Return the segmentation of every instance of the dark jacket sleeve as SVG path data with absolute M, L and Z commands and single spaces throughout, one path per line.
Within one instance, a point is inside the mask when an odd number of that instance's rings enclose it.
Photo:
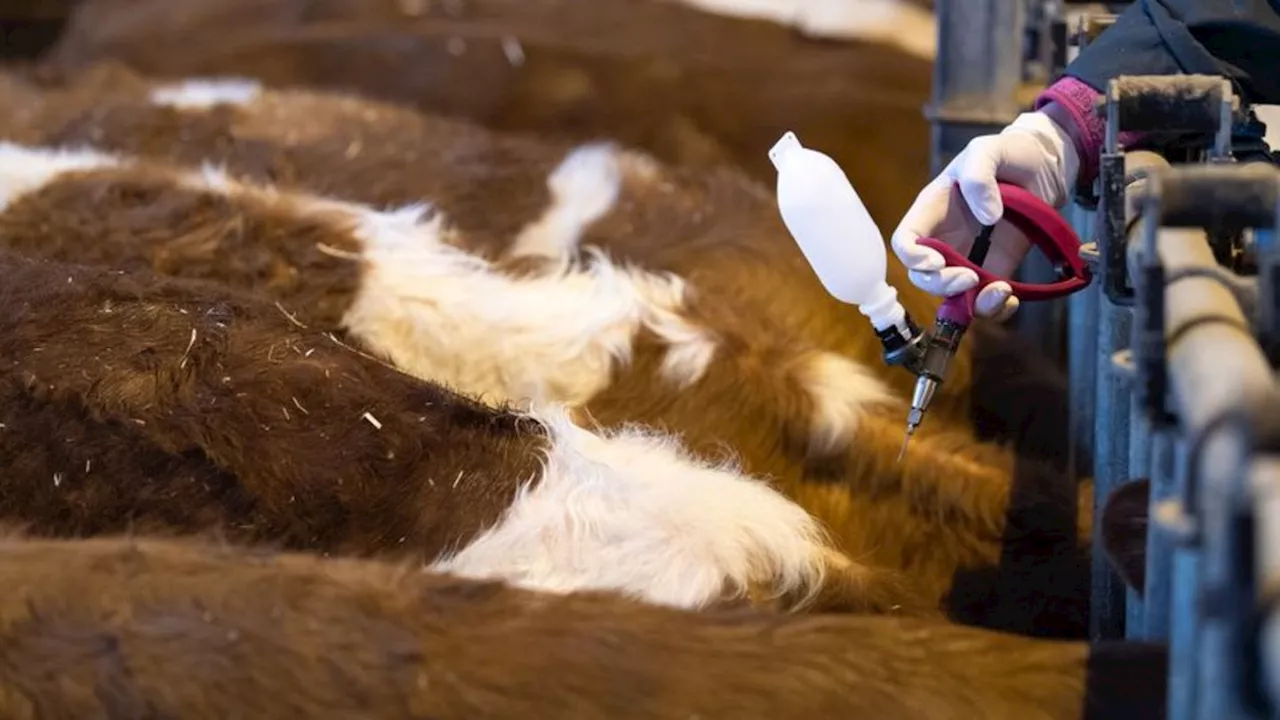
M 1231 78 L 1247 101 L 1256 104 L 1280 104 L 1280 0 L 1136 0 L 1120 15 L 1115 24 L 1084 49 L 1065 72 L 1102 92 L 1109 80 L 1119 75 L 1200 74 L 1226 75 Z

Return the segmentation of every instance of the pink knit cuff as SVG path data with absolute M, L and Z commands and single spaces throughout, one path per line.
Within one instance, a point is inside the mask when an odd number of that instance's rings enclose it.
M 1078 186 L 1091 184 L 1098 174 L 1099 157 L 1104 145 L 1105 122 L 1096 111 L 1101 92 L 1074 77 L 1065 76 L 1040 94 L 1034 104 L 1034 109 L 1039 110 L 1051 102 L 1056 103 L 1071 119 L 1075 127 L 1064 128 L 1074 140 L 1080 163 L 1079 175 L 1077 179 Z M 1123 132 L 1118 139 L 1122 145 L 1130 145 L 1141 137 L 1141 133 Z

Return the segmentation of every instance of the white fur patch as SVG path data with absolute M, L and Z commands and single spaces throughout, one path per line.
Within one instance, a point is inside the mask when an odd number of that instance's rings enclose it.
M 677 439 L 630 428 L 604 437 L 578 428 L 561 408 L 534 416 L 548 428 L 552 441 L 540 483 L 524 489 L 500 521 L 460 551 L 433 564 L 432 569 L 471 577 L 494 578 L 545 591 L 611 590 L 656 603 L 694 609 L 759 587 L 806 596 L 820 588 L 830 551 L 820 527 L 808 513 L 771 488 L 730 468 L 709 466 L 688 455 Z M 361 326 L 363 339 L 382 351 L 407 353 L 419 374 L 467 389 L 489 383 L 508 396 L 584 393 L 607 381 L 610 363 L 628 352 L 632 336 L 642 324 L 680 342 L 702 343 L 696 329 L 682 327 L 674 306 L 681 298 L 679 280 L 616 267 L 599 255 L 589 267 L 546 278 L 516 280 L 492 271 L 486 262 L 443 242 L 444 223 L 418 206 L 384 214 L 355 204 L 284 193 L 242 184 L 216 168 L 173 174 L 176 181 L 195 190 L 248 196 L 299 212 L 314 212 L 352 225 L 367 247 L 363 257 L 378 277 L 367 284 L 355 314 L 371 313 L 379 319 Z M 55 151 L 0 144 L 0 190 L 6 203 L 55 179 L 61 172 L 97 169 L 122 162 L 93 151 Z
M 831 552 L 821 528 L 807 512 L 768 486 L 729 467 L 708 465 L 690 456 L 676 439 L 633 428 L 601 436 L 575 426 L 561 407 L 533 416 L 548 429 L 551 442 L 540 482 L 524 488 L 500 521 L 458 552 L 435 562 L 431 569 L 473 577 L 495 578 L 546 591 L 612 590 L 657 603 L 694 609 L 757 588 L 807 597 L 820 588 Z M 684 372 L 709 350 L 697 330 L 679 318 L 680 280 L 615 266 L 597 254 L 588 265 L 556 276 L 521 281 L 496 272 L 484 261 L 444 242 L 447 231 L 441 219 L 420 206 L 382 213 L 360 205 L 246 185 L 214 167 L 192 172 L 173 171 L 174 181 L 190 189 L 251 198 L 283 210 L 349 224 L 366 246 L 362 259 L 373 271 L 349 320 L 365 341 L 419 374 L 467 390 L 486 387 L 505 397 L 559 395 L 581 399 L 608 381 L 610 364 L 627 354 L 636 331 L 643 326 L 674 342 L 672 367 Z M 6 202 L 56 179 L 60 172 L 94 169 L 127 162 L 90 151 L 57 151 L 0 144 L 0 189 Z
M 561 273 L 520 279 L 494 269 L 488 261 L 456 247 L 441 215 L 421 205 L 385 212 L 363 205 L 241 183 L 220 169 L 207 166 L 196 172 L 174 171 L 174 181 L 195 191 L 242 196 L 296 215 L 321 217 L 350 231 L 362 245 L 366 276 L 343 322 L 369 348 L 384 355 L 403 371 L 494 402 L 536 401 L 583 405 L 610 384 L 615 367 L 630 360 L 637 333 L 647 329 L 668 346 L 661 372 L 669 379 L 684 386 L 702 377 L 717 348 L 709 332 L 683 317 L 684 285 L 680 278 L 615 264 L 597 250 L 588 250 L 586 263 L 568 263 Z M 53 181 L 60 173 L 129 164 L 130 160 L 88 150 L 53 150 L 0 143 L 0 209 L 15 198 Z
M 932 60 L 936 54 L 937 33 L 935 16 L 930 11 L 901 0 L 674 0 L 706 12 L 741 18 L 765 20 L 793 27 L 810 36 L 835 39 L 866 40 L 888 43 L 914 56 Z
M 785 25 L 793 25 L 798 15 L 801 0 L 674 0 L 708 13 L 750 19 L 765 20 Z
M 624 187 L 629 185 L 633 186 L 644 183 L 653 183 L 662 182 L 662 167 L 654 157 L 644 152 L 630 149 L 619 150 L 618 159 L 622 174 Z
M 824 574 L 823 556 L 828 552 L 820 528 L 807 512 L 764 484 L 728 468 L 705 465 L 689 457 L 675 440 L 633 429 L 601 437 L 575 426 L 560 412 L 546 412 L 539 417 L 550 430 L 552 442 L 540 483 L 522 492 L 500 522 L 451 557 L 438 560 L 430 569 L 475 578 L 499 579 L 527 588 L 560 593 L 585 590 L 617 591 L 649 602 L 695 609 L 754 587 L 767 586 L 779 594 L 791 591 L 810 592 L 819 588 Z
M 581 236 L 587 227 L 607 214 L 617 201 L 622 180 L 616 148 L 612 143 L 594 143 L 574 148 L 548 177 L 547 185 L 551 195 L 551 202 L 542 216 L 523 229 L 508 252 L 511 257 L 542 257 L 552 259 L 565 259 L 576 253 Z
M 716 348 L 706 331 L 681 317 L 684 290 L 680 279 L 613 264 L 601 251 L 589 250 L 585 264 L 571 263 L 561 273 L 519 278 L 496 271 L 485 260 L 456 249 L 446 240 L 447 230 L 440 216 L 412 207 L 391 213 L 360 210 L 354 232 L 364 245 L 367 276 L 343 323 L 355 334 L 407 372 L 438 381 L 493 402 L 530 400 L 583 405 L 609 385 L 615 367 L 630 360 L 635 336 L 645 328 L 669 344 L 663 370 L 687 383 L 703 374 Z
M 814 404 L 815 412 L 810 431 L 811 449 L 821 454 L 831 453 L 848 447 L 861 419 L 870 407 L 901 402 L 886 385 L 867 368 L 835 353 L 820 352 L 807 357 L 799 369 L 799 375 Z
M 253 102 L 263 92 L 260 82 L 246 78 L 198 78 L 160 86 L 153 89 L 150 94 L 150 102 L 154 105 L 171 107 L 181 109 L 205 109 L 224 104 L 242 106 Z
M 90 149 L 55 149 L 31 148 L 6 142 L 0 142 L 0 210 L 4 209 L 21 196 L 41 188 L 65 173 L 89 171 L 121 165 L 123 161 L 116 156 Z
M 658 370 L 662 379 L 680 389 L 688 388 L 700 380 L 713 360 L 717 349 L 717 342 L 706 328 L 685 320 L 679 312 L 684 303 L 685 287 L 683 280 L 673 275 L 668 275 L 663 283 L 646 283 L 643 289 L 650 312 L 646 319 L 645 327 L 667 345 L 667 351 Z
M 602 251 L 594 247 L 580 248 L 581 236 L 590 225 L 605 216 L 615 205 L 624 185 L 630 182 L 656 182 L 662 173 L 655 160 L 646 154 L 620 148 L 612 143 L 593 143 L 573 149 L 548 177 L 553 202 L 540 218 L 523 229 L 508 252 L 509 257 L 536 257 L 556 261 L 562 271 L 573 266 L 574 258 L 583 250 L 597 262 L 607 262 Z M 652 282 L 653 275 L 631 270 L 627 272 L 647 278 L 638 285 L 648 307 L 643 326 L 670 346 L 660 368 L 661 379 L 680 389 L 689 387 L 701 378 L 714 358 L 718 343 L 705 329 L 682 318 L 678 310 L 684 305 L 685 285 L 679 277 L 667 275 L 662 282 Z

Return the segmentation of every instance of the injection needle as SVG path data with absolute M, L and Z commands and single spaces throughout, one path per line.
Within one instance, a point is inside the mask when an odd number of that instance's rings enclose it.
M 904 457 L 910 440 L 912 436 L 912 432 L 909 431 L 904 434 L 904 438 L 897 458 L 897 462 L 900 463 Z

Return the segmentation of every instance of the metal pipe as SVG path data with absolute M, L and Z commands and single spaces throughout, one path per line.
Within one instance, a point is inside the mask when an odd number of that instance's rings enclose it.
M 1159 522 L 1149 521 L 1147 531 L 1147 546 L 1144 599 L 1144 615 L 1141 636 L 1144 640 L 1156 641 L 1168 639 L 1170 631 L 1170 616 L 1172 597 L 1173 556 L 1176 546 L 1177 536 Z M 1161 430 L 1152 435 L 1149 479 L 1151 491 L 1150 507 L 1155 508 L 1178 497 L 1177 479 L 1180 475 L 1182 454 L 1172 430 Z
M 1170 615 L 1168 703 L 1169 720 L 1195 720 L 1197 705 L 1197 650 L 1196 646 L 1200 558 L 1198 553 L 1190 547 L 1179 545 L 1174 548 L 1172 559 Z
M 1167 346 L 1166 353 L 1173 407 L 1184 438 L 1196 439 L 1200 447 L 1196 457 L 1187 460 L 1183 499 L 1195 498 L 1193 507 L 1184 507 L 1183 518 L 1189 515 L 1203 523 L 1200 537 L 1213 538 L 1215 546 L 1196 552 L 1186 547 L 1176 553 L 1171 646 L 1170 710 L 1173 717 L 1221 717 L 1236 668 L 1232 666 L 1232 625 L 1202 611 L 1194 600 L 1207 589 L 1232 582 L 1231 549 L 1219 546 L 1229 535 L 1232 515 L 1229 489 L 1246 451 L 1238 433 L 1232 433 L 1221 419 L 1274 397 L 1272 369 L 1249 329 L 1249 323 L 1230 288 L 1212 275 L 1218 266 L 1203 230 L 1192 228 L 1157 228 L 1159 206 L 1153 206 L 1130 235 L 1127 258 L 1133 273 L 1140 268 L 1141 253 L 1135 251 L 1140 237 L 1154 245 L 1169 279 L 1164 293 Z M 1176 181 L 1178 169 L 1164 173 L 1161 184 Z M 1163 506 L 1153 509 L 1152 519 L 1164 516 Z
M 1073 474 L 1093 467 L 1095 398 L 1093 393 L 1086 390 L 1095 388 L 1097 345 L 1097 330 L 1098 304 L 1101 291 L 1099 283 L 1095 281 L 1086 289 L 1070 297 L 1068 312 L 1068 358 L 1069 386 L 1072 390 L 1070 411 L 1071 457 L 1071 470 Z M 1096 217 L 1092 211 L 1074 204 L 1070 209 L 1070 218 L 1080 238 L 1089 237 Z
M 1250 496 L 1254 510 L 1254 573 L 1255 587 L 1264 614 L 1258 634 L 1259 682 L 1272 707 L 1280 707 L 1280 617 L 1275 611 L 1278 606 L 1276 592 L 1280 582 L 1280 456 L 1267 455 L 1255 458 L 1250 471 Z M 1280 187 L 1277 187 L 1274 223 L 1271 228 L 1259 229 L 1256 248 L 1263 272 L 1276 273 L 1274 260 L 1278 250 L 1274 245 L 1276 233 L 1280 232 Z M 1274 335 L 1276 323 L 1276 299 L 1272 297 L 1259 297 L 1257 306 L 1266 310 L 1257 314 L 1266 334 Z M 1273 294 L 1278 284 L 1273 277 L 1258 284 Z M 1275 336 L 1267 339 L 1276 342 Z
M 1231 467 L 1236 461 L 1234 448 L 1212 429 L 1215 419 L 1243 402 L 1245 392 L 1263 390 L 1270 381 L 1270 371 L 1248 333 L 1216 323 L 1197 324 L 1184 331 L 1179 330 L 1212 313 L 1244 320 L 1229 291 L 1208 277 L 1189 277 L 1166 288 L 1166 319 L 1169 336 L 1168 358 L 1172 391 L 1184 438 L 1208 432 L 1195 466 L 1188 466 L 1182 481 L 1202 488 L 1216 467 Z M 1205 582 L 1220 573 L 1214 562 L 1196 548 L 1182 547 L 1176 552 L 1171 627 L 1169 705 L 1172 718 L 1206 718 L 1215 716 L 1202 714 L 1207 702 L 1218 694 L 1205 685 L 1205 671 L 1212 678 L 1218 666 L 1206 661 L 1208 650 L 1221 641 L 1221 635 L 1201 619 L 1200 594 Z M 1172 274 L 1183 268 L 1217 265 L 1204 232 L 1191 229 L 1164 229 L 1157 236 L 1158 252 Z M 1153 520 L 1163 514 L 1158 507 L 1151 510 Z
M 1254 459 L 1250 478 L 1254 499 L 1254 506 L 1257 517 L 1255 524 L 1255 570 L 1266 613 L 1260 632 L 1259 651 L 1261 664 L 1260 679 L 1272 703 L 1280 705 L 1280 613 L 1275 612 L 1280 595 L 1280 456 L 1267 456 Z
M 1131 390 L 1129 406 L 1130 420 L 1128 475 L 1127 481 L 1151 477 L 1151 464 L 1153 437 L 1151 424 L 1142 409 L 1139 395 Z M 1132 588 L 1126 588 L 1124 634 L 1127 639 L 1142 639 L 1146 632 L 1146 615 L 1148 610 L 1144 595 Z
M 1095 382 L 1094 478 L 1095 486 L 1094 518 L 1101 517 L 1103 504 L 1113 489 L 1129 479 L 1130 382 L 1126 372 L 1115 364 L 1117 354 L 1128 345 L 1132 312 L 1102 296 L 1098 305 Z M 1096 641 L 1118 639 L 1124 637 L 1125 601 L 1126 588 L 1103 553 L 1097 552 L 1092 557 L 1090 639 Z M 1094 547 L 1100 547 L 1101 523 L 1095 523 Z
M 1176 175 L 1177 180 L 1161 190 L 1160 198 L 1152 198 L 1161 205 L 1161 224 L 1167 227 L 1205 227 L 1270 228 L 1277 220 L 1277 209 L 1280 205 L 1280 173 L 1271 165 L 1259 163 L 1224 164 L 1189 166 Z
M 938 43 L 931 102 L 924 112 L 932 124 L 931 141 L 933 174 L 937 174 L 974 137 L 996 132 L 1014 119 L 1019 111 L 1017 92 L 1021 82 L 1025 0 L 938 0 L 936 4 Z
M 1272 372 L 1266 358 L 1249 330 L 1250 325 L 1231 291 L 1219 281 L 1208 275 L 1189 275 L 1171 282 L 1166 289 L 1166 334 L 1169 339 L 1167 353 L 1174 407 L 1184 433 L 1190 438 L 1202 433 L 1227 412 L 1240 407 L 1251 407 L 1254 400 L 1271 396 Z M 1163 228 L 1157 234 L 1158 251 L 1170 278 L 1187 270 L 1217 268 L 1215 259 L 1203 230 Z M 1198 466 L 1187 468 L 1192 477 L 1210 474 L 1232 455 L 1222 456 L 1217 443 L 1211 438 L 1206 441 Z
M 1113 489 L 1132 478 L 1130 463 L 1131 391 L 1131 366 L 1126 366 L 1131 327 L 1132 313 L 1130 308 L 1114 304 L 1097 287 L 1089 289 L 1096 295 L 1096 315 L 1093 321 L 1094 340 L 1092 358 L 1085 361 L 1095 363 L 1093 374 L 1093 471 L 1095 486 L 1094 517 L 1101 517 L 1102 506 Z M 1126 587 L 1102 553 L 1097 552 L 1092 559 L 1090 638 L 1094 640 L 1119 639 L 1126 635 Z M 1138 198 L 1144 197 L 1148 171 L 1169 167 L 1168 162 L 1154 152 L 1136 152 L 1125 155 L 1126 207 L 1131 214 L 1136 213 Z M 1102 547 L 1096 536 L 1094 547 Z M 1094 533 L 1102 532 L 1099 523 Z
M 1199 485 L 1197 520 L 1201 530 L 1198 623 L 1195 660 L 1197 667 L 1197 717 L 1262 720 L 1248 711 L 1245 687 L 1249 659 L 1244 644 L 1245 631 L 1255 594 L 1251 568 L 1241 563 L 1248 555 L 1251 538 L 1243 537 L 1240 530 L 1246 517 L 1243 493 L 1250 452 L 1248 433 L 1243 422 L 1234 419 L 1214 428 L 1212 439 L 1219 447 L 1219 461 L 1211 470 L 1192 477 Z

